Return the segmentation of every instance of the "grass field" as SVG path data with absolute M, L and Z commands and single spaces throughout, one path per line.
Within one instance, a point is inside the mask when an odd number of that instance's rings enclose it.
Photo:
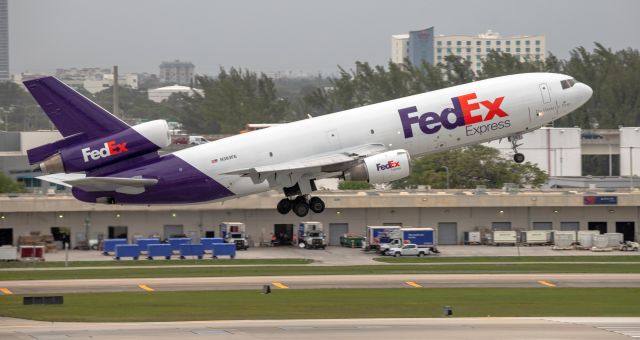
M 640 264 L 640 253 L 637 253 L 637 256 L 550 256 L 495 256 L 491 257 L 483 256 L 455 257 L 397 257 L 378 257 L 373 260 L 386 263 L 451 263 L 455 262 L 459 263 L 498 262 L 545 262 L 549 263 L 560 262 L 635 262 Z
M 289 259 L 282 258 L 270 259 L 229 259 L 225 258 L 212 260 L 213 259 L 197 260 L 190 259 L 180 260 L 156 260 L 120 261 L 110 260 L 107 256 L 105 261 L 72 261 L 68 262 L 68 267 L 104 267 L 127 266 L 135 267 L 154 266 L 205 265 L 272 265 L 309 264 L 314 261 L 310 259 L 295 258 Z M 0 262 L 0 268 L 65 268 L 65 263 L 60 261 L 40 262 L 17 262 Z
M 640 265 L 636 263 L 605 263 L 601 264 L 585 263 L 530 263 L 461 264 L 418 265 L 412 264 L 382 265 L 340 266 L 299 266 L 293 267 L 275 266 L 204 267 L 200 266 L 156 268 L 134 267 L 130 268 L 59 270 L 16 270 L 0 271 L 0 281 L 7 280 L 99 279 L 106 278 L 199 277 L 260 276 L 315 275 L 339 275 L 372 274 L 388 275 L 395 274 L 463 273 L 640 273 Z
M 441 317 L 443 306 L 452 306 L 454 317 L 559 316 L 640 316 L 640 310 L 634 301 L 640 301 L 640 288 L 546 288 L 530 289 L 508 288 L 485 288 L 459 289 L 329 289 L 307 290 L 275 290 L 272 294 L 264 295 L 257 291 L 159 292 L 147 293 L 112 293 L 66 294 L 64 305 L 50 306 L 23 306 L 21 295 L 0 296 L 0 316 L 52 321 L 116 322 L 251 319 L 335 318 L 418 317 Z

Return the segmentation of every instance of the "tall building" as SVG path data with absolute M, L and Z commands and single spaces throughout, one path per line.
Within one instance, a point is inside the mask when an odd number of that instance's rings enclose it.
M 544 61 L 546 54 L 545 35 L 523 35 L 503 37 L 498 33 L 490 30 L 484 33 L 476 35 L 433 35 L 433 27 L 419 31 L 413 31 L 408 34 L 392 36 L 392 62 L 401 63 L 406 56 L 412 64 L 418 64 L 425 61 L 431 64 L 443 63 L 446 56 L 450 55 L 459 56 L 470 62 L 472 70 L 476 72 L 482 70 L 482 62 L 490 51 L 509 53 L 523 61 L 528 60 L 534 61 L 538 60 Z M 402 55 L 403 59 L 397 59 Z
M 159 78 L 162 83 L 168 83 L 182 85 L 190 85 L 193 79 L 195 66 L 190 62 L 185 62 L 178 60 L 170 62 L 162 62 L 160 66 Z
M 8 16 L 8 0 L 0 0 L 0 81 L 10 81 L 9 64 L 9 39 Z

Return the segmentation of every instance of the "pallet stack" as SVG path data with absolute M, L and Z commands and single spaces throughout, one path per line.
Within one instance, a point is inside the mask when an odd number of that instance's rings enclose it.
M 25 236 L 18 236 L 18 246 L 27 245 L 44 246 L 46 253 L 56 252 L 57 250 L 56 245 L 54 239 L 52 235 L 40 235 L 40 231 L 30 232 L 30 234 Z

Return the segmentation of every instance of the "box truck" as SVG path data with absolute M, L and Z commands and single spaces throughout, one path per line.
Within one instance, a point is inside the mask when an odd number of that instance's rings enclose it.
M 398 226 L 368 226 L 366 230 L 365 242 L 363 244 L 363 248 L 365 251 L 374 250 L 379 250 L 380 243 L 389 243 L 390 239 L 388 234 L 397 229 L 398 230 L 402 227 Z

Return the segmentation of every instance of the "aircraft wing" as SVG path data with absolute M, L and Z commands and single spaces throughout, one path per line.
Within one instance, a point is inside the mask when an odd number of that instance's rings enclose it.
M 368 144 L 357 147 L 341 150 L 328 154 L 321 154 L 296 160 L 280 163 L 249 168 L 239 169 L 223 173 L 222 175 L 237 175 L 245 177 L 250 177 L 255 184 L 260 183 L 267 180 L 271 186 L 290 186 L 296 183 L 304 176 L 311 178 L 316 178 L 333 177 L 330 175 L 342 172 L 356 165 L 363 158 L 386 151 L 388 149 L 382 144 Z
M 128 194 L 138 194 L 144 192 L 145 188 L 157 184 L 158 179 L 132 178 L 110 177 L 87 177 L 83 174 L 71 173 L 73 174 L 58 173 L 56 174 L 42 176 L 36 177 L 45 181 L 69 187 L 76 187 L 88 192 L 107 191 L 113 191 Z

